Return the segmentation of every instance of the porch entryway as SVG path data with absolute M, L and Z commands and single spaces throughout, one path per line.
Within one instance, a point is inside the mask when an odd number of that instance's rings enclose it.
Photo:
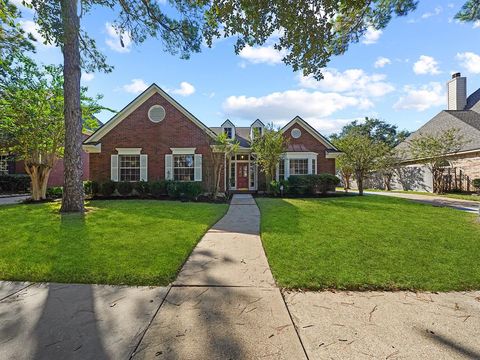
M 250 153 L 239 153 L 230 157 L 228 168 L 229 169 L 228 184 L 229 190 L 234 191 L 242 191 L 249 192 L 257 190 L 258 174 L 257 166 L 255 160 L 255 156 Z

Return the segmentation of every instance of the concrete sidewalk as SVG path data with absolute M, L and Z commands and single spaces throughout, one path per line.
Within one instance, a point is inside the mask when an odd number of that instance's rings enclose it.
M 279 289 L 275 285 L 260 239 L 259 232 L 260 213 L 251 195 L 234 195 L 228 213 L 208 232 L 197 246 L 183 268 L 135 354 L 134 359 L 306 359 L 305 354 Z
M 376 191 L 365 191 L 364 194 L 374 195 L 378 195 L 394 197 L 402 198 L 434 206 L 444 207 L 448 207 L 472 213 L 478 213 L 480 204 L 480 202 L 459 199 L 455 199 L 438 196 L 423 195 L 419 194 L 401 193 L 392 192 Z
M 33 359 L 37 360 L 76 359 L 93 359 L 97 360 L 112 359 L 129 359 L 163 301 L 169 288 L 161 288 L 71 284 L 37 284 L 14 282 L 0 282 L 0 359 L 20 360 Z
M 1 196 L 0 199 L 0 205 L 3 205 L 16 204 L 21 202 L 24 201 L 29 198 L 29 195 L 14 195 L 10 196 Z

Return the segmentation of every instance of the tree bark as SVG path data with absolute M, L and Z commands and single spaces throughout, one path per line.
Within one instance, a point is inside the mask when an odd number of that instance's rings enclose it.
M 360 196 L 363 196 L 364 192 L 363 185 L 363 173 L 358 171 L 356 173 L 356 179 L 358 188 L 358 192 Z
M 84 192 L 82 180 L 83 167 L 81 154 L 82 148 L 82 125 L 80 99 L 80 83 L 81 73 L 79 43 L 79 29 L 80 23 L 77 11 L 77 0 L 61 0 L 61 8 L 63 28 L 64 84 L 64 115 L 65 119 L 64 182 L 61 212 L 73 212 L 84 213 Z
M 31 193 L 33 201 L 38 201 L 46 199 L 46 193 L 48 181 L 51 170 L 48 166 L 42 165 L 25 165 L 25 169 L 27 173 L 30 177 L 31 183 Z

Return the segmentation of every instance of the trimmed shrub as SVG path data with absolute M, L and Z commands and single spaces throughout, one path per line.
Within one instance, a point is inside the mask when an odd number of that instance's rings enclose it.
M 170 181 L 167 185 L 167 193 L 169 197 L 174 198 L 187 199 L 191 200 L 193 199 L 197 199 L 198 197 L 203 191 L 201 183 L 197 182 L 188 182 Z
M 273 195 L 276 196 L 283 194 L 285 194 L 289 192 L 289 184 L 287 180 L 279 180 L 281 181 L 272 180 L 270 184 L 270 188 L 272 192 Z M 282 188 L 283 186 L 283 190 Z
M 119 182 L 116 184 L 116 188 L 120 195 L 125 196 L 130 195 L 133 189 L 133 184 L 130 182 Z
M 324 194 L 328 191 L 334 191 L 336 186 L 340 183 L 340 179 L 334 175 L 325 173 L 323 174 L 313 175 L 298 175 L 290 176 L 288 180 L 289 188 L 289 192 L 293 194 L 301 195 L 306 194 L 315 194 L 319 193 Z
M 108 181 L 100 185 L 100 193 L 104 196 L 110 196 L 114 193 L 115 189 L 115 182 L 111 181 Z
M 63 193 L 63 188 L 61 187 L 49 187 L 51 188 L 47 188 L 46 193 L 47 198 L 57 199 L 62 197 Z
M 140 181 L 135 183 L 134 186 L 135 191 L 137 192 L 139 196 L 145 196 L 149 194 L 150 192 L 150 185 L 149 183 L 144 181 Z
M 88 180 L 89 181 L 84 181 L 84 191 L 86 195 L 96 196 L 99 192 L 99 185 L 97 182 Z
M 7 174 L 5 175 L 0 175 L 0 193 L 25 193 L 29 191 L 30 187 L 31 181 L 29 176 L 24 174 Z
M 477 179 L 472 180 L 472 184 L 475 189 L 480 193 L 480 178 L 475 178 Z
M 167 194 L 167 181 L 161 180 L 162 181 L 157 181 L 149 182 L 148 184 L 150 193 L 155 197 L 159 197 Z

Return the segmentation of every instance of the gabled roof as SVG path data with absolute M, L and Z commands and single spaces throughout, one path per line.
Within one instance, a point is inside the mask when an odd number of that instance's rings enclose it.
M 206 132 L 210 137 L 215 137 L 215 134 L 204 124 L 157 85 L 154 83 L 139 95 L 126 106 L 92 134 L 86 141 L 85 144 L 93 144 L 98 143 L 101 139 L 105 135 L 116 126 L 154 94 L 157 93 L 160 95 L 179 111 L 200 128 Z
M 449 129 L 454 128 L 459 130 L 459 134 L 467 141 L 465 143 L 459 152 L 466 152 L 480 150 L 480 114 L 470 110 L 443 110 L 435 116 L 415 132 L 410 135 L 406 140 L 398 145 L 395 149 L 408 151 L 408 142 L 424 134 L 429 134 L 433 135 L 441 133 Z
M 298 115 L 294 118 L 281 129 L 282 132 L 284 132 L 294 124 L 296 123 L 303 127 L 306 130 L 315 138 L 319 141 L 330 150 L 337 151 L 339 151 L 334 145 L 316 130 L 312 127 L 304 120 L 299 116 Z
M 239 146 L 243 148 L 250 148 L 251 144 L 249 134 L 250 136 L 250 127 L 234 127 L 235 131 L 235 139 L 239 142 Z M 223 127 L 211 127 L 212 132 L 213 132 L 218 135 L 218 134 L 222 133 L 223 129 Z

